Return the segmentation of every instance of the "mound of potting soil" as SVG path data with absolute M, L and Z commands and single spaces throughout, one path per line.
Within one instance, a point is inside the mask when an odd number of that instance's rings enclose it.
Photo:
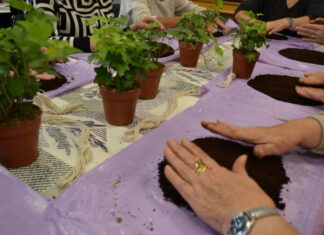
M 272 34 L 270 35 L 266 35 L 266 38 L 276 40 L 288 40 L 288 37 L 284 35 L 276 34 Z
M 219 37 L 224 36 L 224 33 L 220 31 L 218 31 L 214 33 L 213 34 L 214 37 Z
M 43 92 L 45 92 L 57 89 L 67 82 L 67 79 L 62 75 L 59 76 L 61 77 L 56 77 L 55 79 L 49 80 L 40 80 L 40 90 Z
M 284 184 L 286 184 L 290 181 L 286 174 L 285 169 L 284 169 L 281 156 L 271 156 L 261 159 L 254 156 L 252 147 L 245 146 L 236 142 L 217 138 L 202 138 L 192 141 L 196 144 L 217 162 L 228 169 L 232 169 L 233 163 L 240 155 L 247 154 L 248 156 L 246 167 L 248 173 L 271 198 L 279 209 L 285 209 L 285 204 L 280 197 L 280 192 Z M 167 164 L 166 159 L 158 164 L 159 176 L 159 183 L 166 200 L 172 202 L 180 207 L 184 207 L 190 210 L 192 210 L 188 204 L 181 196 L 167 179 L 164 173 L 164 168 Z
M 279 54 L 289 59 L 295 60 L 297 61 L 315 64 L 320 65 L 324 65 L 324 53 L 319 51 L 303 49 L 295 48 L 288 48 L 279 51 Z
M 299 96 L 295 90 L 296 85 L 305 86 L 307 85 L 299 83 L 299 77 L 294 77 L 282 75 L 276 75 L 266 74 L 257 76 L 253 79 L 249 80 L 247 84 L 251 87 L 277 100 L 290 103 L 309 106 L 313 106 L 322 105 L 323 103 L 309 99 Z
M 160 47 L 159 48 L 155 53 L 155 58 L 161 58 L 170 56 L 174 54 L 174 49 L 168 45 L 164 43 L 159 43 Z

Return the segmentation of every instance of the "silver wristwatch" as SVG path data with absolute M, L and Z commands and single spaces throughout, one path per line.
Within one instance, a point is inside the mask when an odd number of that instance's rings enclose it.
M 255 208 L 247 211 L 245 212 L 241 212 L 234 216 L 230 223 L 228 231 L 228 235 L 246 235 L 249 233 L 257 219 L 268 216 L 279 215 L 279 214 L 276 209 L 268 207 L 258 207 L 260 208 Z
M 294 19 L 290 17 L 288 17 L 287 20 L 289 24 L 288 30 L 289 29 L 293 26 L 294 22 Z

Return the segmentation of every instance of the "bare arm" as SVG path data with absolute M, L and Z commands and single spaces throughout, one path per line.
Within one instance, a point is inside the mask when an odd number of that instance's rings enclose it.
M 292 18 L 293 22 L 292 24 L 289 23 L 288 18 L 284 18 L 272 21 L 268 21 L 267 24 L 267 30 L 268 34 L 272 34 L 283 30 L 286 29 L 292 30 L 296 31 L 298 26 L 302 25 L 300 24 L 305 24 L 310 22 L 310 18 L 308 16 L 304 16 L 302 17 L 296 18 Z
M 280 155 L 289 151 L 298 145 L 306 148 L 313 149 L 320 145 L 322 138 L 322 128 L 320 122 L 316 119 L 310 117 L 306 118 L 293 120 L 278 125 L 267 127 L 241 127 L 228 124 L 218 120 L 215 122 L 203 121 L 202 126 L 211 131 L 229 138 L 255 144 L 254 149 L 254 154 L 261 158 L 270 155 Z
M 163 24 L 165 28 L 176 28 L 179 21 L 182 17 L 178 16 L 179 17 L 157 17 L 156 19 Z
M 234 20 L 235 18 L 236 22 L 240 22 L 240 19 L 247 20 L 247 21 L 250 20 L 250 17 L 246 15 L 245 14 L 246 11 L 241 11 L 237 12 L 235 16 L 234 15 Z
M 273 216 L 268 216 L 270 217 L 265 217 L 258 220 L 253 227 L 249 235 L 260 235 L 258 234 L 267 235 L 282 234 L 291 235 L 295 235 L 300 234 L 286 221 L 285 221 L 283 217 Z

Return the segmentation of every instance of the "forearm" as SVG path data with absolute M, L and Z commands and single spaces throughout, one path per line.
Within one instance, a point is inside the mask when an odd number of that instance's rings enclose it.
M 163 24 L 165 28 L 176 28 L 179 21 L 182 17 L 157 17 L 156 19 Z
M 299 234 L 289 223 L 285 221 L 283 217 L 279 216 L 267 216 L 269 217 L 264 217 L 256 221 L 249 234 L 250 235 L 260 235 L 258 234 L 267 235 L 274 235 L 278 234 L 293 235 L 297 235 Z
M 250 20 L 250 17 L 246 15 L 245 14 L 246 11 L 239 11 L 239 13 L 238 11 L 234 17 L 235 21 L 239 23 L 240 23 L 240 19 L 248 21 Z
M 321 143 L 322 137 L 322 128 L 320 124 L 316 119 L 311 117 L 306 118 L 293 120 L 286 123 L 287 125 L 291 125 L 291 128 L 295 130 L 296 131 L 296 135 L 300 137 L 298 145 L 299 145 L 305 148 L 311 149 L 315 148 Z

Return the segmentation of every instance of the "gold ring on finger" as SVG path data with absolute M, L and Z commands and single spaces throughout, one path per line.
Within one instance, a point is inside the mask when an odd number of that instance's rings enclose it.
M 202 173 L 207 170 L 207 166 L 200 160 L 196 160 L 194 164 L 194 169 L 195 173 L 199 174 L 198 175 Z

